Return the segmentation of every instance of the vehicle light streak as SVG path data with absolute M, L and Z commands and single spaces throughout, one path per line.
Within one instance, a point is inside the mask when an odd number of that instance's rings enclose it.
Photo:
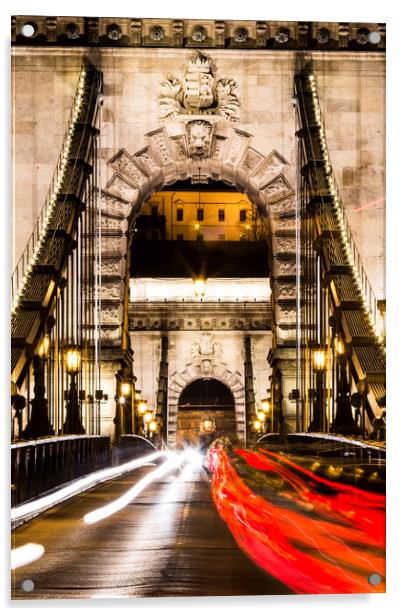
M 239 464 L 243 460 L 247 462 L 252 483 L 252 473 L 259 475 L 256 485 L 263 486 L 264 498 L 252 490 L 237 473 L 227 452 L 220 446 L 209 450 L 208 461 L 209 467 L 213 474 L 212 487 L 214 501 L 221 516 L 226 522 L 239 546 L 260 566 L 281 580 L 297 593 L 354 593 L 385 592 L 385 499 L 383 495 L 373 493 L 319 477 L 282 455 L 267 451 L 253 452 L 239 449 L 235 451 Z M 380 574 L 382 581 L 378 586 L 371 586 L 367 578 L 374 572 Z
M 147 464 L 153 463 L 159 456 L 166 456 L 169 452 L 156 452 L 149 455 L 133 460 L 121 465 L 94 472 L 84 477 L 73 482 L 69 485 L 49 495 L 37 499 L 31 502 L 17 506 L 11 510 L 11 521 L 17 521 L 38 513 L 54 505 L 99 483 L 116 477 Z
M 96 509 L 84 516 L 84 522 L 89 525 L 100 521 L 112 515 L 122 509 L 135 499 L 144 489 L 154 481 L 160 478 L 173 470 L 177 469 L 185 461 L 186 453 L 179 455 L 169 452 L 168 460 L 162 464 L 159 468 L 147 475 L 139 481 L 133 487 L 120 497 L 107 505 Z
M 31 543 L 29 543 L 17 548 L 16 548 L 11 551 L 11 569 L 13 570 L 31 563 L 39 559 L 44 555 L 45 549 L 43 545 Z

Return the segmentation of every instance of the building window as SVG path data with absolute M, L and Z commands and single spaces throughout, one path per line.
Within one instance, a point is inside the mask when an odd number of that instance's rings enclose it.
M 181 208 L 177 208 L 176 213 L 176 221 L 183 221 L 183 209 Z
M 176 236 L 176 240 L 179 241 L 183 241 L 183 234 L 177 234 Z
M 225 234 L 219 234 L 218 236 L 218 240 L 221 241 L 225 241 Z
M 225 210 L 223 209 L 219 209 L 218 212 L 218 220 L 221 222 L 225 221 Z
M 152 205 L 151 210 L 151 215 L 153 216 L 157 216 L 158 214 L 158 206 L 156 205 Z
M 203 209 L 197 209 L 197 221 L 203 221 L 204 219 L 204 213 Z
M 240 222 L 246 222 L 247 218 L 247 210 L 245 209 L 241 209 L 240 212 Z

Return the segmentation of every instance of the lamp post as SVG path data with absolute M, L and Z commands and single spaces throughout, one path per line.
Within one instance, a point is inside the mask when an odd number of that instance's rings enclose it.
M 357 425 L 353 417 L 350 392 L 350 387 L 347 375 L 347 351 L 341 339 L 339 337 L 335 346 L 336 350 L 337 360 L 336 378 L 337 382 L 336 412 L 331 431 L 346 435 L 351 435 L 356 434 L 357 429 Z
M 124 430 L 125 434 L 134 433 L 133 416 L 132 393 L 132 384 L 128 381 L 122 381 L 120 388 L 121 395 L 119 401 L 121 405 L 122 422 L 122 426 Z
M 78 399 L 78 391 L 76 385 L 76 378 L 81 368 L 81 350 L 77 347 L 69 347 L 66 352 L 66 370 L 70 377 L 70 387 L 67 393 L 66 410 L 66 419 L 63 428 L 63 434 L 84 434 L 85 430 L 82 424 L 80 412 L 80 407 Z
M 325 350 L 318 348 L 313 351 L 313 367 L 316 377 L 315 399 L 313 405 L 313 420 L 309 427 L 309 431 L 316 431 L 321 432 L 325 430 L 326 419 L 325 416 L 324 380 L 326 365 L 326 357 Z
M 43 339 L 39 347 L 38 354 L 34 355 L 33 361 L 34 385 L 34 398 L 30 401 L 31 409 L 31 415 L 27 426 L 21 434 L 22 438 L 35 438 L 54 435 L 54 430 L 50 422 L 48 415 L 48 401 L 45 397 L 45 365 L 49 356 L 50 342 L 48 334 L 46 334 Z

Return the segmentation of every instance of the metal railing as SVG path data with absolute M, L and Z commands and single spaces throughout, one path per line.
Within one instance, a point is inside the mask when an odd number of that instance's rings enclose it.
M 68 159 L 68 154 L 76 125 L 81 121 L 79 111 L 81 105 L 84 86 L 89 64 L 85 56 L 81 66 L 73 104 L 71 109 L 67 127 L 58 158 L 43 206 L 35 222 L 33 230 L 17 263 L 12 274 L 11 281 L 11 291 L 12 307 L 14 308 L 16 304 L 20 293 L 27 280 L 27 275 L 31 269 L 40 247 L 40 243 L 46 231 L 46 226 L 53 208 L 57 200 L 57 196 L 61 188 L 64 181 L 64 176 Z M 95 77 L 91 88 L 90 99 L 97 94 L 95 85 L 96 79 Z M 78 161 L 74 161 L 73 174 L 70 174 L 70 184 Z M 99 57 L 96 62 L 95 73 L 99 62 Z
M 12 444 L 11 447 L 11 461 L 12 507 L 36 497 L 58 486 L 88 473 L 110 466 L 111 460 L 110 438 L 106 436 L 86 436 L 73 435 L 61 437 L 47 438 Z
M 321 197 L 323 188 L 324 195 L 329 192 L 334 202 L 338 204 L 337 215 L 338 225 L 343 237 L 347 242 L 349 247 L 349 254 L 353 262 L 352 268 L 357 275 L 359 282 L 359 286 L 364 296 L 367 308 L 372 317 L 373 325 L 378 334 L 379 314 L 377 306 L 377 299 L 364 268 L 362 260 L 355 241 L 353 232 L 350 227 L 335 176 L 327 145 L 324 119 L 319 101 L 318 96 L 312 89 L 308 78 L 313 73 L 306 71 L 302 77 L 299 73 L 295 78 L 296 87 L 299 109 L 303 114 L 301 125 L 307 133 L 310 148 L 313 153 L 316 149 L 317 142 L 310 129 L 311 124 L 305 120 L 314 112 L 315 125 L 320 126 L 319 137 L 321 159 L 319 160 L 320 166 L 316 165 L 318 161 L 310 159 L 314 170 L 316 183 L 319 189 L 317 196 Z M 322 161 L 326 162 L 327 168 L 326 175 L 322 174 Z M 303 85 L 303 76 L 307 83 Z M 327 182 L 322 182 L 325 177 Z

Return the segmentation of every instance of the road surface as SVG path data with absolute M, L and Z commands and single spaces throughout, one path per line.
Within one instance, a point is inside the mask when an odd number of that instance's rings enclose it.
M 249 560 L 237 546 L 225 523 L 221 520 L 213 504 L 208 476 L 202 469 L 178 469 L 152 483 L 129 504 L 109 517 L 91 525 L 85 524 L 83 518 L 85 514 L 109 503 L 120 496 L 157 467 L 149 465 L 105 483 L 49 510 L 13 532 L 12 548 L 31 543 L 42 545 L 45 551 L 41 558 L 12 572 L 12 599 L 65 599 L 188 596 L 208 596 L 287 594 L 292 593 L 284 584 L 264 572 Z

